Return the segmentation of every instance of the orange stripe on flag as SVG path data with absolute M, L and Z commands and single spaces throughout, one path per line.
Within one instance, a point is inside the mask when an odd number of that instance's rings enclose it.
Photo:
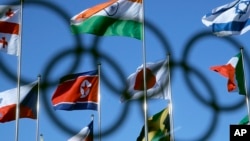
M 127 0 L 133 2 L 142 3 L 142 0 Z
M 118 1 L 116 0 L 110 0 L 110 1 L 100 4 L 88 9 L 84 12 L 78 15 L 75 20 L 79 20 L 82 19 L 87 18 L 100 11 L 111 5 L 116 2 Z
M 19 32 L 19 24 L 15 23 L 5 22 L 0 21 L 0 32 L 2 33 L 17 34 L 18 36 Z

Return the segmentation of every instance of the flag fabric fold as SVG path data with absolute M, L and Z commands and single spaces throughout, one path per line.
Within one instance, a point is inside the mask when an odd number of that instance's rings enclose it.
M 169 112 L 169 108 L 166 108 L 162 110 L 148 119 L 148 140 L 151 141 L 170 141 L 170 127 Z M 140 135 L 138 136 L 136 141 L 145 141 L 145 134 L 144 129 L 145 127 L 143 126 L 141 130 Z
M 151 98 L 160 99 L 169 99 L 170 93 L 170 88 L 168 80 L 169 75 L 167 67 L 168 60 L 162 60 L 157 62 L 151 63 L 147 63 L 146 66 L 146 77 L 147 97 Z M 143 98 L 144 93 L 143 76 L 143 65 L 142 65 L 137 68 L 136 72 L 131 74 L 127 79 L 127 83 L 128 87 L 126 92 L 124 93 L 126 94 L 121 95 L 120 102 L 124 102 L 128 100 L 137 99 Z
M 20 114 L 19 118 L 26 118 L 37 119 L 37 106 L 38 86 L 38 82 L 36 81 L 34 82 L 20 87 Z M 17 88 L 12 88 L 14 89 L 7 90 L 3 92 L 0 93 L 0 122 L 7 122 L 12 121 L 16 119 L 16 114 L 17 94 Z
M 89 125 L 80 130 L 80 132 L 69 139 L 67 140 L 70 141 L 93 141 L 93 119 L 89 124 Z
M 78 34 L 81 33 L 86 33 L 93 34 L 99 36 L 125 36 L 134 38 L 142 40 L 142 25 L 143 17 L 142 0 L 110 0 L 106 2 L 95 6 L 85 10 L 76 15 L 71 18 L 71 29 L 72 33 Z
M 86 109 L 93 110 L 98 110 L 98 81 L 99 83 L 98 77 L 98 73 L 99 72 L 96 70 L 86 72 L 67 75 L 63 77 L 60 79 L 60 83 L 54 93 L 52 97 L 52 103 L 55 110 L 82 110 Z
M 242 55 L 243 54 L 239 53 L 233 57 L 229 60 L 227 64 L 223 65 L 214 66 L 210 67 L 210 69 L 216 72 L 229 79 L 228 80 L 227 86 L 228 92 L 238 91 L 237 92 L 242 95 L 246 95 L 245 84 L 245 79 L 243 67 Z
M 7 54 L 14 55 L 18 55 L 18 48 L 20 39 L 20 35 L 19 31 L 20 27 L 20 6 L 18 5 L 0 5 L 0 50 L 7 53 Z
M 203 24 L 209 27 L 212 27 L 212 32 L 218 36 L 220 36 L 241 35 L 245 33 L 249 30 L 250 30 L 250 9 L 249 4 L 250 6 L 250 1 L 248 0 L 236 0 L 232 2 L 218 7 L 213 9 L 212 12 L 207 14 L 202 17 L 202 20 Z

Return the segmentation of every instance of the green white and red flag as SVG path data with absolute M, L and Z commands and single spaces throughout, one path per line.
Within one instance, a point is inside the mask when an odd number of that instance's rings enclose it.
M 236 91 L 240 93 L 238 94 L 246 95 L 245 84 L 245 79 L 243 66 L 242 55 L 243 54 L 239 53 L 233 57 L 229 60 L 227 64 L 224 65 L 212 66 L 210 69 L 216 72 L 217 72 L 223 76 L 229 79 L 228 80 L 227 86 L 228 92 L 231 92 Z

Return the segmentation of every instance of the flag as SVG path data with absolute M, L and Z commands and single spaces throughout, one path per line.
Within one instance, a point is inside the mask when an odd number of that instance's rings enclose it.
M 19 118 L 26 118 L 37 119 L 37 106 L 38 86 L 38 82 L 36 81 L 34 82 L 20 87 L 20 114 Z M 0 93 L 0 122 L 5 122 L 12 121 L 16 119 L 16 114 L 17 94 L 17 88 L 12 88 L 14 89 L 7 90 L 3 92 Z
M 236 0 L 232 2 L 218 7 L 212 10 L 212 12 L 207 14 L 202 17 L 202 23 L 208 27 L 212 27 L 212 32 L 218 36 L 220 36 L 241 35 L 247 32 L 250 28 L 250 9 L 249 4 L 250 6 L 250 1 L 248 0 Z
M 223 65 L 215 66 L 210 67 L 210 69 L 216 72 L 217 72 L 223 76 L 229 79 L 228 80 L 227 86 L 228 92 L 238 91 L 240 93 L 238 94 L 246 95 L 245 84 L 245 80 L 243 66 L 242 56 L 241 53 L 239 53 L 233 57 L 229 60 L 227 64 Z
M 18 5 L 0 5 L 0 50 L 7 53 L 7 54 L 14 55 L 18 55 L 18 49 L 20 38 L 19 28 L 20 30 L 20 6 Z
M 71 29 L 72 33 L 78 34 L 79 33 L 86 33 L 93 34 L 99 36 L 125 36 L 135 38 L 141 40 L 142 38 L 142 29 L 143 11 L 142 0 L 110 0 L 106 2 L 95 6 L 90 8 L 83 11 L 71 18 Z
M 239 125 L 249 125 L 249 116 L 247 115 L 240 121 Z
M 148 122 L 148 140 L 151 141 L 170 141 L 170 127 L 169 112 L 169 108 L 166 108 L 149 118 L 147 124 Z M 136 141 L 145 141 L 145 134 L 144 129 L 145 127 L 143 126 L 141 130 L 140 135 L 138 136 Z
M 169 93 L 170 88 L 168 80 L 169 74 L 168 75 L 167 65 L 167 61 L 163 60 L 153 63 L 147 63 L 146 66 L 146 77 L 147 97 L 151 98 L 164 99 L 169 99 Z M 144 93 L 143 76 L 143 65 L 142 65 L 137 68 L 136 72 L 131 74 L 127 79 L 127 83 L 128 87 L 126 93 L 122 95 L 120 101 L 123 102 L 133 99 L 138 99 L 142 98 Z
M 86 72 L 67 75 L 65 76 L 60 79 L 60 83 L 56 90 L 55 91 L 52 97 L 52 103 L 54 107 L 54 109 L 59 110 L 81 110 L 85 109 L 96 110 L 98 109 L 98 73 L 99 72 L 96 70 Z
M 69 139 L 68 141 L 93 141 L 93 119 L 86 128 L 85 126 L 80 132 Z

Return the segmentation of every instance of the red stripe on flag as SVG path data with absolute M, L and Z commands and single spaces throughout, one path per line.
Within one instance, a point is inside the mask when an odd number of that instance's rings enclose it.
M 17 34 L 18 36 L 19 32 L 19 24 L 17 23 L 13 23 L 0 21 L 0 32 L 2 33 Z
M 15 114 L 16 108 L 16 104 L 11 104 L 13 105 L 10 105 L 0 108 L 0 122 L 2 123 L 12 121 L 16 119 L 16 112 Z M 19 118 L 28 118 L 35 119 L 37 118 L 34 112 L 30 108 L 26 106 L 20 105 L 20 114 Z

